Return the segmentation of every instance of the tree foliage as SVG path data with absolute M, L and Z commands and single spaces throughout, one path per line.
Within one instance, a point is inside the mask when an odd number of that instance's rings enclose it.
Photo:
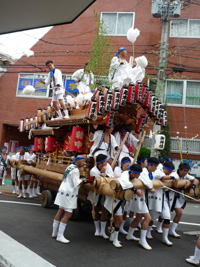
M 95 34 L 93 39 L 92 42 L 92 46 L 90 54 L 89 61 L 90 70 L 92 71 L 96 78 L 96 83 L 99 84 L 103 82 L 106 79 L 101 76 L 108 77 L 109 68 L 112 57 L 113 46 L 113 42 L 111 36 L 107 36 L 107 32 L 105 28 L 103 20 L 100 20 L 99 16 L 94 9 L 94 20 L 97 25 L 97 29 L 95 30 Z

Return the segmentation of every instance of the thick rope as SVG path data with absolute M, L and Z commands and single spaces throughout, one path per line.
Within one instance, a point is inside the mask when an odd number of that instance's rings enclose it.
M 196 200 L 196 199 L 189 196 L 185 194 L 175 190 L 171 188 L 166 186 L 159 180 L 158 181 L 162 184 L 163 188 L 165 188 L 179 194 L 190 199 L 195 201 L 198 202 L 198 200 Z
M 95 208 L 94 210 L 95 205 L 96 191 L 96 189 L 94 189 L 93 196 L 92 209 L 92 217 L 94 221 L 95 219 Z
M 115 192 L 112 198 L 112 211 L 110 221 L 110 226 L 108 227 L 108 231 L 110 234 L 114 233 L 115 229 L 114 225 L 113 227 L 114 217 L 114 202 L 116 195 L 116 194 Z

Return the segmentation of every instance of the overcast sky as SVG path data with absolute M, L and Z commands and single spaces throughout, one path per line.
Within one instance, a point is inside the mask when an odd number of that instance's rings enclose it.
M 23 54 L 23 51 L 27 51 L 28 50 L 37 42 L 39 38 L 43 37 L 51 28 L 52 27 L 45 27 L 43 28 L 37 29 L 24 31 L 13 33 L 0 35 L 0 54 L 2 53 L 10 56 L 16 59 L 20 58 Z

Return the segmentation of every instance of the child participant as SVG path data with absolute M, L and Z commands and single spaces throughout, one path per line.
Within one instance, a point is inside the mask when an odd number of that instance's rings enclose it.
M 176 233 L 176 228 L 177 228 L 182 216 L 183 210 L 186 204 L 186 202 L 184 196 L 179 194 L 172 191 L 170 192 L 169 193 L 169 198 L 171 211 L 173 211 L 174 210 L 176 214 L 173 220 L 173 222 L 170 228 L 169 233 L 172 236 L 176 238 L 180 238 L 182 236 Z M 175 177 L 177 179 L 182 179 L 191 181 L 192 183 L 189 193 L 189 194 L 192 198 L 194 196 L 194 192 L 196 187 L 199 183 L 199 182 L 195 177 L 188 174 L 190 167 L 188 163 L 181 163 L 178 168 L 177 172 L 172 173 L 171 175 Z M 184 188 L 184 189 L 175 189 L 183 193 L 185 191 L 183 190 L 189 187 L 189 184 L 186 184 Z
M 104 238 L 105 239 L 109 239 L 109 238 L 106 234 L 105 229 L 106 231 L 107 217 L 107 211 L 104 207 L 104 205 L 105 197 L 101 195 L 97 194 L 96 193 L 95 200 L 95 207 L 94 205 L 95 216 L 94 222 L 95 228 L 95 236 L 99 236 Z M 108 159 L 106 155 L 102 154 L 99 154 L 96 158 L 96 163 L 97 165 L 93 167 L 90 171 L 90 176 L 99 177 L 114 177 L 113 171 L 109 163 L 108 164 Z M 88 194 L 88 198 L 93 204 L 93 195 L 94 193 L 90 191 L 89 196 Z M 101 215 L 100 217 L 99 213 L 101 209 Z
M 114 177 L 120 177 L 125 170 L 126 172 L 131 164 L 131 161 L 129 157 L 124 157 L 123 159 L 122 157 L 121 164 L 121 168 L 120 166 L 116 166 L 114 170 Z M 130 201 L 127 201 L 124 206 L 123 219 L 122 224 L 121 222 L 119 232 L 123 234 L 127 234 L 127 231 L 124 230 L 124 226 L 126 221 L 126 217 L 129 210 Z
M 132 241 L 132 240 L 137 241 L 139 241 L 139 243 L 144 249 L 148 250 L 152 250 L 152 249 L 149 245 L 146 240 L 146 237 L 148 226 L 151 220 L 151 216 L 150 216 L 148 208 L 146 204 L 145 193 L 145 189 L 141 189 L 142 193 L 141 196 L 134 196 L 130 206 L 130 211 L 134 212 L 136 215 L 135 219 L 132 222 L 129 228 L 128 235 L 127 233 L 126 239 Z M 155 189 L 153 187 L 152 180 L 151 182 L 152 173 L 156 170 L 159 163 L 158 159 L 154 157 L 152 157 L 148 160 L 148 164 L 146 168 L 143 168 L 143 170 L 139 177 L 139 180 L 141 180 L 143 184 L 147 187 L 150 192 L 155 193 Z M 144 219 L 141 225 L 140 235 L 140 239 L 139 239 L 133 235 L 135 230 L 136 230 L 138 225 L 142 218 L 143 217 L 144 217 Z
M 118 179 L 119 182 L 123 190 L 129 189 L 131 188 L 134 192 L 136 195 L 141 196 L 142 194 L 141 190 L 139 190 L 135 189 L 130 181 L 135 178 L 138 178 L 142 171 L 142 169 L 138 164 L 134 164 L 130 166 L 129 165 L 128 170 L 124 171 Z M 123 212 L 124 202 L 126 201 L 121 201 L 117 199 L 115 199 L 113 204 L 114 206 L 114 225 L 115 229 L 114 233 L 112 233 L 110 237 L 110 241 L 112 241 L 114 246 L 118 248 L 120 248 L 123 246 L 119 243 L 118 236 L 121 223 L 122 225 L 123 219 Z M 106 196 L 106 200 L 104 205 L 111 214 L 112 210 L 112 197 L 110 197 Z
M 153 223 L 158 217 L 160 214 L 164 221 L 163 220 L 162 230 L 163 228 L 162 234 L 163 234 L 162 238 L 162 242 L 168 246 L 172 246 L 174 244 L 173 243 L 169 241 L 168 236 L 170 224 L 170 220 L 171 218 L 169 205 L 167 196 L 168 192 L 161 188 L 158 188 L 154 194 L 153 194 L 149 192 L 148 195 L 148 206 L 152 220 L 149 225 L 147 233 L 147 238 L 149 239 L 153 239 L 152 234 L 151 236 L 151 231 Z M 174 179 L 176 178 L 172 176 L 170 176 L 173 171 L 175 168 L 173 163 L 166 160 L 163 164 L 163 168 L 158 170 L 158 168 L 153 174 L 153 179 L 156 180 L 163 180 L 161 181 L 169 180 L 173 180 L 174 187 L 177 183 L 178 179 Z
M 72 164 L 67 167 L 63 176 L 63 180 L 59 188 L 54 204 L 58 205 L 59 207 L 58 211 L 54 219 L 53 223 L 53 227 L 52 238 L 56 238 L 56 240 L 60 242 L 65 244 L 70 243 L 70 241 L 64 237 L 64 232 L 66 228 L 68 222 L 72 215 L 73 211 L 73 210 L 77 208 L 77 204 L 78 192 L 80 184 L 83 182 L 80 178 L 80 173 L 79 168 L 80 168 L 84 167 L 86 158 L 83 156 L 79 155 L 74 159 L 74 163 Z

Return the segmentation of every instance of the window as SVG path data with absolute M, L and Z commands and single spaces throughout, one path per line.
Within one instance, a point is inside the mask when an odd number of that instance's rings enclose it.
M 174 37 L 191 38 L 200 38 L 200 20 L 196 19 L 175 19 L 171 21 L 170 33 L 170 37 Z
M 125 36 L 126 36 L 127 32 L 129 28 L 133 27 L 134 23 L 134 13 L 132 12 L 127 13 L 121 12 L 102 12 L 101 14 L 101 18 L 103 21 L 108 35 Z
M 200 107 L 200 82 L 198 81 L 177 80 L 176 80 L 167 80 L 166 83 L 166 98 L 167 104 L 182 105 L 189 106 L 193 106 Z
M 200 81 L 178 80 L 166 80 L 165 92 L 166 102 L 169 105 L 183 106 L 181 105 L 193 107 L 192 106 L 196 107 L 200 107 Z M 152 90 L 153 94 L 155 94 L 156 88 L 156 79 L 150 79 L 152 80 L 148 80 L 148 85 L 151 90 Z
M 186 99 L 186 105 L 199 105 L 200 107 L 200 82 L 188 81 L 187 82 Z
M 168 104 L 182 104 L 183 100 L 183 81 L 167 81 L 166 95 L 166 99 Z

